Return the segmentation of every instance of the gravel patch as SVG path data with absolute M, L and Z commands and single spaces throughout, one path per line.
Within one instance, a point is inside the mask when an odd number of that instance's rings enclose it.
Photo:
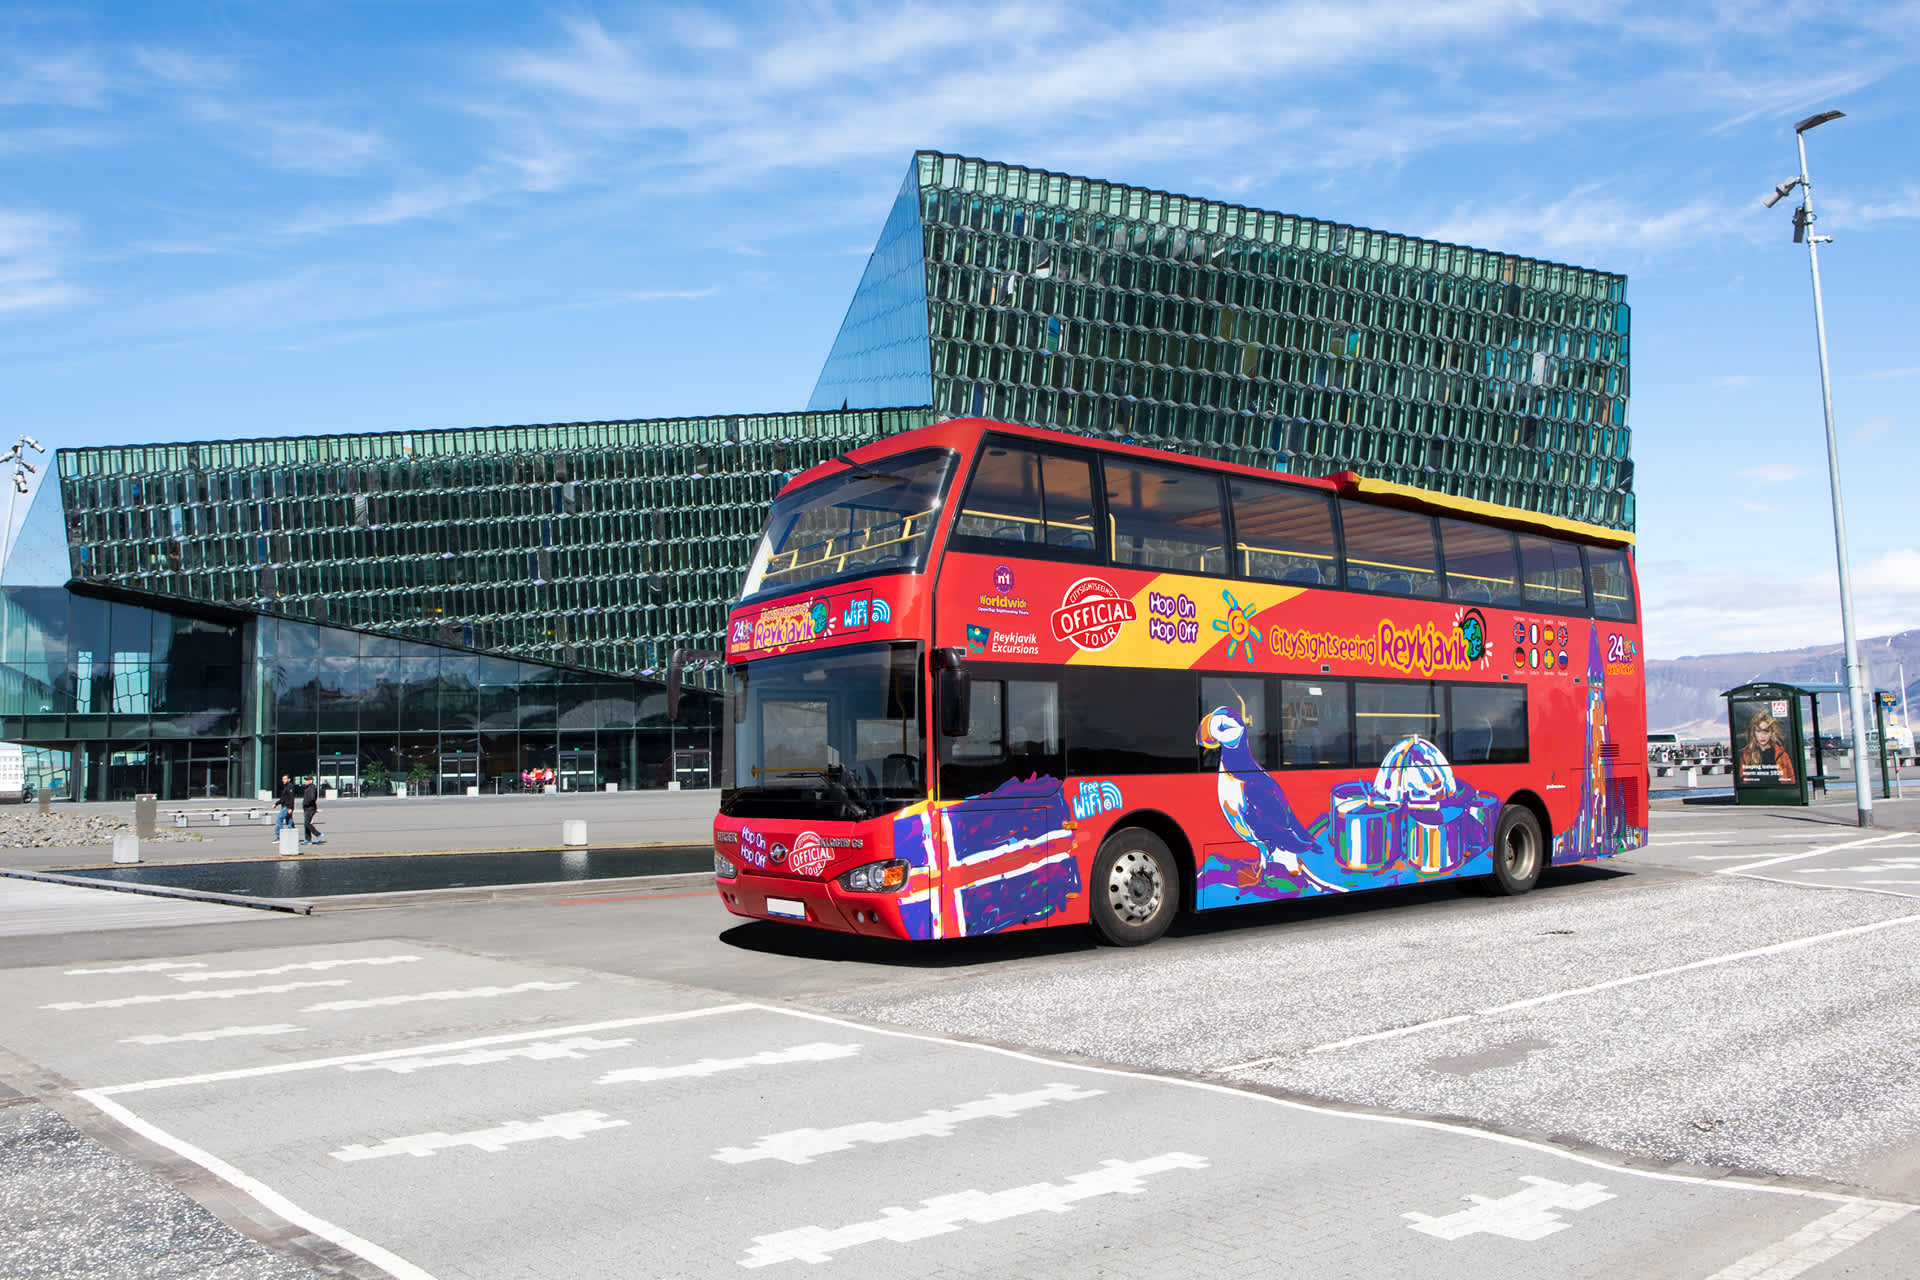
M 100 814 L 54 810 L 42 815 L 35 806 L 24 806 L 0 811 L 0 849 L 111 846 L 116 836 L 133 833 L 135 827 L 128 821 Z M 153 836 L 143 838 L 144 842 L 159 843 L 201 842 L 205 838 L 202 834 L 169 826 L 157 826 Z
M 15 1280 L 281 1280 L 308 1280 L 316 1274 L 234 1230 L 187 1196 L 92 1140 L 51 1109 L 32 1102 L 0 1107 L 0 1274 Z

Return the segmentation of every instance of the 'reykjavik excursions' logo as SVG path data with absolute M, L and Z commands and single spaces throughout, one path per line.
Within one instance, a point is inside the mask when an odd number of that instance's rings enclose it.
M 1132 601 L 1119 596 L 1111 584 L 1102 579 L 1089 576 L 1076 581 L 1064 593 L 1061 606 L 1053 612 L 1051 620 L 1054 639 L 1070 641 L 1081 650 L 1098 650 L 1107 647 L 1118 637 L 1122 624 L 1135 619 L 1136 611 Z

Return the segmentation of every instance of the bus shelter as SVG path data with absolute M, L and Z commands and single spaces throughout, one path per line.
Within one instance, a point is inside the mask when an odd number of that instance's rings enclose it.
M 1804 766 L 1807 758 L 1801 697 L 1811 697 L 1814 753 L 1813 777 L 1825 784 L 1824 769 L 1820 754 L 1817 692 L 1812 688 L 1783 682 L 1761 682 L 1742 685 L 1723 693 L 1728 705 L 1735 799 L 1739 804 L 1808 805 L 1810 776 Z
M 1844 698 L 1847 687 L 1836 682 L 1752 682 L 1724 692 L 1728 702 L 1736 804 L 1809 804 L 1810 789 L 1825 791 L 1827 781 L 1819 710 L 1821 694 Z M 1877 694 L 1872 699 L 1880 725 L 1881 789 L 1883 797 L 1891 795 L 1882 704 L 1891 695 Z M 1806 715 L 1802 710 L 1802 698 L 1806 699 Z M 1805 768 L 1811 754 L 1811 771 Z M 1864 760 L 1857 767 L 1871 767 Z M 1807 748 L 1810 728 L 1811 752 Z

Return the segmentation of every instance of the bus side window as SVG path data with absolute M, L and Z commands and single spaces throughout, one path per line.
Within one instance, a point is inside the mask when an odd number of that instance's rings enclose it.
M 1215 709 L 1225 708 L 1245 725 L 1248 745 L 1253 762 L 1264 770 L 1274 767 L 1275 734 L 1267 710 L 1267 687 L 1265 679 L 1258 676 L 1203 676 L 1200 682 L 1200 717 L 1209 717 Z M 1219 768 L 1219 748 L 1203 746 L 1200 766 L 1203 771 Z
M 1193 773 L 1199 770 L 1199 754 L 1196 750 L 1198 684 L 1192 671 L 1087 667 L 1067 667 L 1064 672 L 1062 713 L 1068 772 L 1078 776 Z
M 1409 736 L 1418 736 L 1437 746 L 1448 743 L 1445 701 L 1439 685 L 1428 683 L 1392 683 L 1356 682 L 1354 689 L 1356 730 L 1356 758 L 1360 765 L 1369 767 L 1381 763 L 1394 746 Z
M 1036 543 L 1041 541 L 1042 499 L 1038 459 L 1030 450 L 993 445 L 987 447 L 975 471 L 955 527 L 955 536 L 1013 543 Z
M 1452 739 L 1447 758 L 1454 764 L 1477 763 L 1525 763 L 1529 758 L 1526 686 L 1518 684 L 1478 685 L 1458 684 L 1450 687 Z
M 1558 540 L 1521 533 L 1517 538 L 1520 552 L 1526 602 L 1558 612 L 1584 612 L 1586 608 L 1585 585 L 1579 547 Z
M 1514 606 L 1521 602 L 1518 562 L 1512 534 L 1504 530 L 1442 517 L 1439 522 L 1444 553 L 1448 595 L 1454 601 Z
M 1166 569 L 1194 573 L 1222 574 L 1226 572 L 1225 527 L 1218 476 L 1150 465 L 1109 457 L 1104 463 L 1107 503 L 1112 535 L 1111 558 L 1115 566 Z
M 1340 504 L 1349 587 L 1377 593 L 1437 599 L 1440 595 L 1433 517 L 1413 512 L 1344 500 Z
M 1035 450 L 1010 443 L 989 441 L 976 467 L 954 528 L 955 543 L 973 542 L 979 550 L 1005 549 L 1009 543 L 1028 554 L 1066 553 L 1059 558 L 1090 559 L 1096 547 L 1091 457 L 1073 453 Z
M 1631 622 L 1635 620 L 1636 613 L 1628 554 L 1624 548 L 1601 548 L 1587 547 L 1586 551 L 1589 584 L 1595 617 Z
M 1338 556 L 1331 495 L 1296 486 L 1271 484 L 1235 477 L 1229 481 L 1234 518 L 1236 572 L 1245 577 L 1306 586 L 1339 586 Z
M 1280 735 L 1282 765 L 1289 768 L 1344 767 L 1351 763 L 1352 739 L 1348 689 L 1346 682 L 1322 678 L 1318 679 L 1285 679 L 1281 680 Z
M 985 679 L 976 669 L 972 682 L 969 732 L 965 737 L 943 740 L 941 782 L 943 798 L 956 799 L 985 794 L 1009 780 L 1043 776 L 1064 777 L 1060 737 L 1059 685 L 1053 681 Z

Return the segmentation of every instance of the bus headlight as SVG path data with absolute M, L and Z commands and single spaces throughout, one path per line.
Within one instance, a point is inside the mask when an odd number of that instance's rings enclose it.
M 714 873 L 717 879 L 734 879 L 738 873 L 738 869 L 734 863 L 724 856 L 716 852 L 714 856 Z
M 904 887 L 907 881 L 909 868 L 905 861 L 897 859 L 856 867 L 839 877 L 839 882 L 844 888 L 855 892 L 878 893 L 895 892 Z

